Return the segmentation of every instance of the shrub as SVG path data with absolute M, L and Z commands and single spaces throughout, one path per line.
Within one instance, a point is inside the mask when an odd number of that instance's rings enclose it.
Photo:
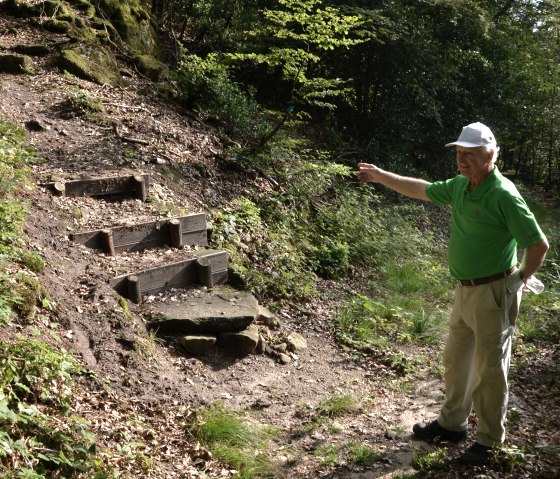
M 322 240 L 319 246 L 312 246 L 310 254 L 310 263 L 314 271 L 321 276 L 328 279 L 340 279 L 342 273 L 348 268 L 349 262 L 349 244 L 335 240 L 328 237 L 321 237 Z
M 214 213 L 212 239 L 216 246 L 227 249 L 231 256 L 231 267 L 235 276 L 240 280 L 243 286 L 258 294 L 284 298 L 302 298 L 310 296 L 314 292 L 316 276 L 307 268 L 303 253 L 293 241 L 293 236 L 286 229 L 286 223 L 265 223 L 261 217 L 261 209 L 252 201 L 245 197 L 231 202 L 220 211 Z
M 182 51 L 177 69 L 173 74 L 178 86 L 180 98 L 188 107 L 200 109 L 208 115 L 217 119 L 220 125 L 227 134 L 246 145 L 256 144 L 264 134 L 267 128 L 266 122 L 257 103 L 249 92 L 243 91 L 239 85 L 230 80 L 226 66 L 221 62 L 216 54 L 210 54 L 205 59 L 193 54 L 189 55 Z

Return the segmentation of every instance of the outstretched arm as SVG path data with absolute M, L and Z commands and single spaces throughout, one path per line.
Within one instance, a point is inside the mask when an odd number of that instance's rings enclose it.
M 383 170 L 372 164 L 364 163 L 358 163 L 358 171 L 357 176 L 359 181 L 364 182 L 370 182 L 379 183 L 404 195 L 414 199 L 429 201 L 431 200 L 426 193 L 425 188 L 430 183 L 424 180 L 415 178 L 402 176 Z

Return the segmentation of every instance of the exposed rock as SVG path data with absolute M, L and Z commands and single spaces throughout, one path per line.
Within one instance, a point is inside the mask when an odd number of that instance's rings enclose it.
M 295 332 L 291 332 L 287 338 L 287 347 L 288 351 L 295 352 L 303 351 L 307 349 L 307 341 L 299 333 Z
M 178 339 L 179 344 L 189 353 L 194 355 L 201 354 L 209 350 L 216 344 L 217 340 L 216 336 L 212 335 L 188 335 L 182 337 Z
M 282 353 L 281 352 L 278 356 L 278 360 L 283 364 L 289 364 L 292 360 L 292 359 L 289 355 Z
M 260 354 L 265 354 L 267 350 L 267 342 L 265 338 L 264 338 L 262 334 L 259 334 L 259 340 L 257 346 L 255 350 L 255 353 Z
M 33 73 L 33 64 L 31 58 L 25 55 L 3 54 L 0 57 L 0 72 L 9 73 Z
M 112 39 L 123 41 L 130 49 L 134 54 L 146 54 L 156 56 L 158 55 L 159 48 L 157 44 L 157 36 L 153 27 L 150 21 L 150 14 L 142 5 L 140 1 L 136 0 L 117 1 L 113 0 L 100 0 L 96 5 L 100 13 L 99 17 L 108 18 L 118 33 L 119 39 Z
M 251 354 L 257 347 L 259 340 L 259 332 L 257 327 L 253 325 L 244 330 L 237 332 L 225 332 L 218 335 L 217 345 L 235 353 L 244 354 Z
M 100 46 L 84 46 L 63 51 L 58 60 L 58 66 L 62 69 L 79 77 L 100 84 L 120 85 L 122 81 L 116 61 L 112 53 Z
M 13 46 L 13 51 L 19 54 L 25 55 L 36 56 L 43 56 L 48 55 L 51 51 L 50 47 L 46 45 L 36 44 L 31 44 L 29 45 L 24 44 Z
M 134 58 L 134 62 L 140 73 L 145 75 L 152 80 L 156 82 L 164 81 L 169 75 L 169 69 L 166 65 L 150 55 L 139 55 Z
M 263 409 L 268 408 L 272 406 L 272 402 L 268 399 L 264 398 L 258 398 L 250 407 L 253 409 Z
M 151 328 L 166 332 L 201 333 L 234 332 L 246 329 L 256 318 L 258 314 L 258 302 L 252 295 L 242 292 L 225 292 L 218 295 L 208 295 L 201 297 L 187 299 L 180 303 L 168 304 L 161 303 L 155 307 L 156 311 L 150 324 Z
M 280 325 L 280 322 L 276 316 L 267 308 L 265 306 L 259 305 L 259 311 L 258 320 L 263 324 L 272 329 L 279 329 Z

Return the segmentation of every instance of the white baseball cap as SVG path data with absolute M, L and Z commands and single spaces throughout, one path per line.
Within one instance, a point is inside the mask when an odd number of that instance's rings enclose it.
M 496 149 L 497 143 L 492 131 L 485 125 L 479 122 L 475 122 L 463 127 L 462 131 L 457 141 L 446 144 L 445 147 L 456 145 L 466 147 L 476 147 L 485 146 Z

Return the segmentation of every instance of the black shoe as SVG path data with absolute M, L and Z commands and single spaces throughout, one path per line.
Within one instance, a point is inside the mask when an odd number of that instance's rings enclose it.
M 467 431 L 450 431 L 440 426 L 436 419 L 434 421 L 427 423 L 416 423 L 413 427 L 413 433 L 419 438 L 429 442 L 436 442 L 445 441 L 458 442 L 466 438 L 467 434 Z
M 476 442 L 468 448 L 458 459 L 458 462 L 468 465 L 478 465 L 478 466 L 487 464 L 491 461 L 492 457 L 492 447 L 486 446 Z

